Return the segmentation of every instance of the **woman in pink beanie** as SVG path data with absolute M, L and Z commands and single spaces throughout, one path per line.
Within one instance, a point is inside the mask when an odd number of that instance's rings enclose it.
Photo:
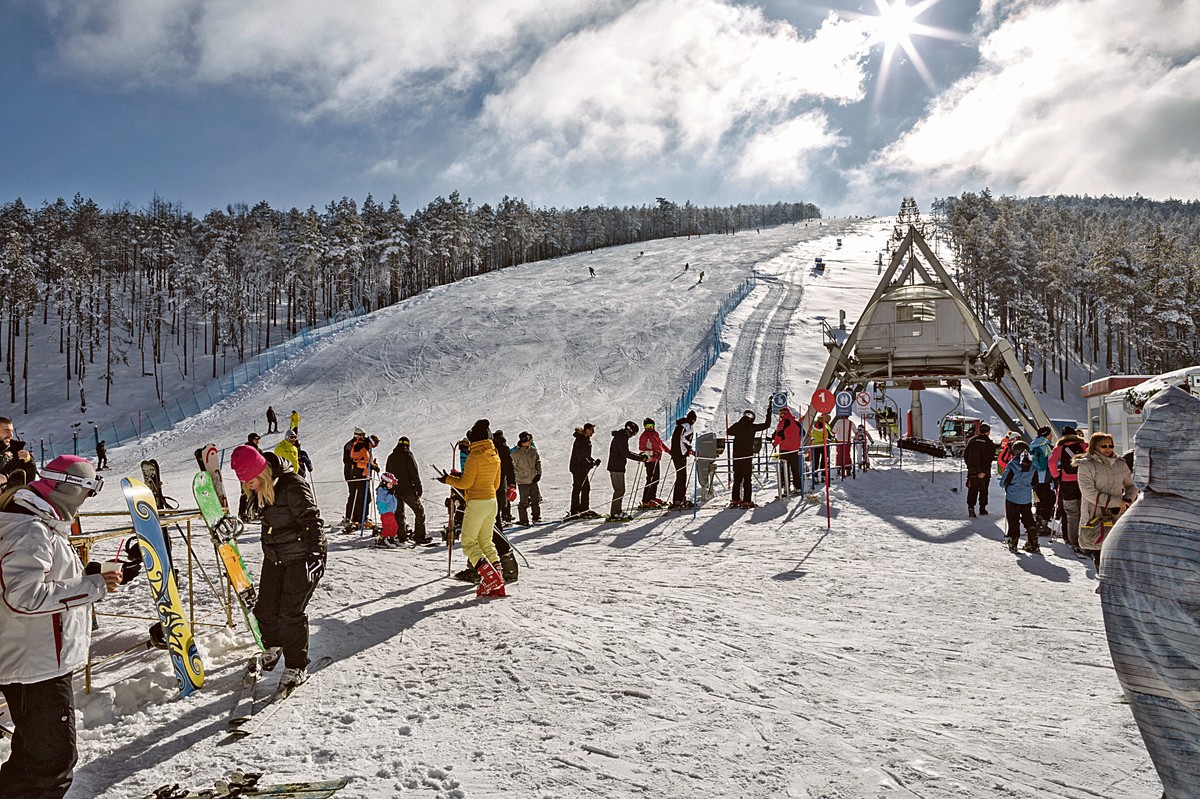
M 262 526 L 263 567 L 254 612 L 259 624 L 263 640 L 273 656 L 266 661 L 272 667 L 280 652 L 286 663 L 279 685 L 280 690 L 289 691 L 307 680 L 309 637 L 307 605 L 325 569 L 327 548 L 323 522 L 308 482 L 297 475 L 288 462 L 271 453 L 264 454 L 251 445 L 240 445 L 231 454 L 231 465 L 242 485 L 248 504 L 256 507 Z

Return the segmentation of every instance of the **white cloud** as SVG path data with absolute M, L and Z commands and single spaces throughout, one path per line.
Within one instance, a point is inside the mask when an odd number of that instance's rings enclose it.
M 981 68 L 946 91 L 911 130 L 886 149 L 858 178 L 862 191 L 886 174 L 899 184 L 920 185 L 923 190 L 947 194 L 984 185 L 1021 194 L 1069 193 L 1195 196 L 1200 177 L 1200 152 L 1195 133 L 1200 127 L 1200 4 L 1158 0 L 1140 3 L 1134 14 L 1123 0 L 1070 0 L 1066 2 L 1010 4 L 1007 18 L 1000 3 L 991 12 L 1002 16 L 980 44 Z
M 810 40 L 801 39 L 791 26 L 765 19 L 759 10 L 712 0 L 648 0 L 608 23 L 580 31 L 560 41 L 505 89 L 486 98 L 476 139 L 495 143 L 483 151 L 469 154 L 446 173 L 449 180 L 487 172 L 498 180 L 503 174 L 558 173 L 566 186 L 585 179 L 609 182 L 623 173 L 603 175 L 603 167 L 637 169 L 641 179 L 663 178 L 689 169 L 715 175 L 721 180 L 756 184 L 772 171 L 764 159 L 778 156 L 773 182 L 780 185 L 788 175 L 799 179 L 808 172 L 802 158 L 837 144 L 822 113 L 812 107 L 825 102 L 852 103 L 863 97 L 862 47 L 867 35 L 861 24 L 828 19 Z

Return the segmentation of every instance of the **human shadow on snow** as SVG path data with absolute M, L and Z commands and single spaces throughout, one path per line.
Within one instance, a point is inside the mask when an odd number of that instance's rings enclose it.
M 401 588 L 352 607 L 358 607 L 411 593 L 422 587 L 445 580 L 447 591 L 420 598 L 400 607 L 386 606 L 371 615 L 345 621 L 333 614 L 314 618 L 312 657 L 329 656 L 334 662 L 321 673 L 336 677 L 335 664 L 395 638 L 418 622 L 436 613 L 462 610 L 476 606 L 475 587 L 444 577 L 420 584 Z M 226 733 L 229 703 L 243 671 L 244 661 L 238 659 L 208 674 L 205 688 L 185 700 L 175 700 L 183 712 L 157 725 L 154 730 L 131 741 L 118 749 L 120 763 L 149 757 L 148 762 L 164 762 L 201 742 Z M 86 788 L 90 795 L 101 796 L 118 783 L 129 770 L 110 766 L 119 759 L 112 756 L 91 761 L 76 770 L 76 790 Z M 222 744 L 234 743 L 225 735 Z

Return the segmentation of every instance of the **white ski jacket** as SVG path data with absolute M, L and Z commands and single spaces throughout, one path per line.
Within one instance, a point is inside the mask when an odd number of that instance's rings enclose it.
M 91 628 L 88 606 L 104 597 L 107 591 L 102 575 L 85 575 L 83 565 L 68 539 L 69 523 L 58 520 L 53 508 L 31 491 L 22 491 L 12 501 L 33 510 L 36 515 L 0 511 L 0 684 L 40 682 L 72 672 L 86 663 Z

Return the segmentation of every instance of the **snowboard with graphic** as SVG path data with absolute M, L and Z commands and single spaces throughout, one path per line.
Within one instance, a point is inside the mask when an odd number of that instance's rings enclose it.
M 153 494 L 145 484 L 133 478 L 122 478 L 121 483 L 141 550 L 144 570 L 151 587 L 152 594 L 182 695 L 188 696 L 204 684 L 204 667 L 199 655 L 192 631 L 185 614 L 166 542 L 166 536 L 160 522 Z
M 258 623 L 253 611 L 257 596 L 255 587 L 244 562 L 236 538 L 243 528 L 241 521 L 229 515 L 221 505 L 210 473 L 202 470 L 193 477 L 193 494 L 201 514 L 208 528 L 222 566 L 242 609 L 248 626 L 260 648 L 264 648 Z
M 222 509 L 227 512 L 229 507 L 227 496 L 220 470 L 220 452 L 215 443 L 209 443 L 194 452 L 200 469 L 210 475 L 214 488 Z

